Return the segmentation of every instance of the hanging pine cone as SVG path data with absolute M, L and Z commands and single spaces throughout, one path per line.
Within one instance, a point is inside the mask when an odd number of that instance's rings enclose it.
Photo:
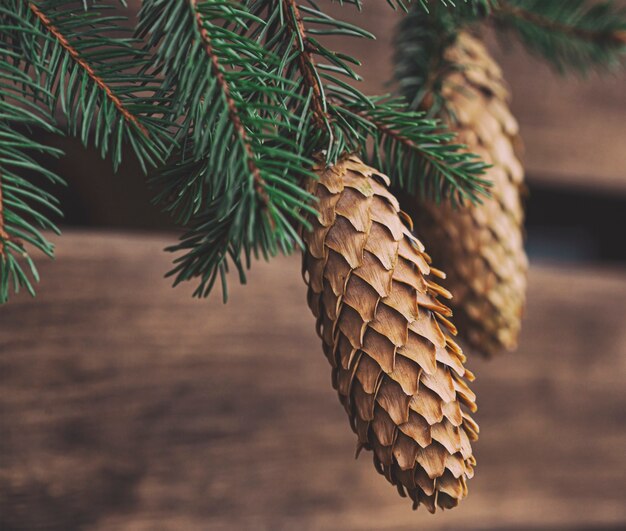
M 447 75 L 441 92 L 450 116 L 449 125 L 458 135 L 458 141 L 492 165 L 485 177 L 493 182 L 492 197 L 483 199 L 483 204 L 454 208 L 448 204 L 417 203 L 415 226 L 434 260 L 448 275 L 446 286 L 455 296 L 451 304 L 461 336 L 472 350 L 488 357 L 504 350 L 514 350 L 517 345 L 525 299 L 527 262 L 523 244 L 523 210 L 521 196 L 523 181 L 523 169 L 515 153 L 518 125 L 508 108 L 508 94 L 500 70 L 482 43 L 467 33 L 460 33 L 456 42 L 447 50 L 446 59 L 462 68 Z
M 421 502 L 433 513 L 436 507 L 453 508 L 467 493 L 466 480 L 472 477 L 475 462 L 469 441 L 477 439 L 478 427 L 465 410 L 475 411 L 475 396 L 466 384 L 474 376 L 462 366 L 466 358 L 448 334 L 457 332 L 446 318 L 452 312 L 437 300 L 437 295 L 450 296 L 428 276 L 445 276 L 430 266 L 422 245 L 404 224 L 411 221 L 399 208 L 398 202 L 388 190 L 389 179 L 351 156 L 331 168 L 316 167 L 319 180 L 310 182 L 310 190 L 318 199 L 319 216 L 310 220 L 314 228 L 303 236 L 308 247 L 303 260 L 303 273 L 308 284 L 308 303 L 317 319 L 317 329 L 326 355 L 332 366 L 332 382 L 349 417 L 352 429 L 358 436 L 357 453 L 363 448 L 373 451 L 375 467 L 405 496 L 408 492 L 416 509 Z

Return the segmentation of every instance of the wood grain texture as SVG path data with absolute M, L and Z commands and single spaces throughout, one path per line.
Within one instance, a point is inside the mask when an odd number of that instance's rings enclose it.
M 519 353 L 488 363 L 473 359 L 469 365 L 478 377 L 473 388 L 478 394 L 481 437 L 475 447 L 478 463 L 470 494 L 458 508 L 432 516 L 425 511 L 414 512 L 372 468 L 367 455 L 353 461 L 354 439 L 330 383 L 330 373 L 308 310 L 297 256 L 254 265 L 248 288 L 233 285 L 231 302 L 191 300 L 189 286 L 173 290 L 162 277 L 170 258 L 160 251 L 171 238 L 72 232 L 61 240 L 57 261 L 41 263 L 43 281 L 36 301 L 22 295 L 0 310 L 0 528 L 65 530 L 344 529 L 621 529 L 626 523 L 624 498 L 626 430 L 626 355 L 626 272 L 531 266 L 529 304 Z

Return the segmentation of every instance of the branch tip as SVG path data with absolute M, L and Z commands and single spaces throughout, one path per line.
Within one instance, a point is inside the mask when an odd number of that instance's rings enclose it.
M 300 10 L 295 0 L 282 0 L 285 7 L 292 12 L 293 17 L 287 17 L 288 25 L 293 33 L 297 33 L 302 44 L 298 57 L 299 68 L 305 82 L 312 91 L 313 95 L 312 103 L 314 119 L 318 126 L 324 127 L 328 119 L 328 115 L 325 109 L 323 91 L 318 79 L 315 75 L 315 62 L 312 55 L 310 45 Z
M 81 56 L 77 50 L 72 46 L 68 40 L 52 22 L 39 8 L 35 3 L 29 1 L 28 6 L 30 10 L 47 30 L 71 56 L 77 64 L 81 66 L 92 80 L 105 92 L 107 96 L 124 118 L 128 122 L 134 125 L 148 138 L 149 133 L 145 126 L 139 122 L 138 118 L 129 111 L 124 105 L 120 99 L 105 82 Z
M 201 15 L 197 8 L 197 4 L 198 0 L 189 0 L 196 22 L 199 31 L 204 43 L 204 49 L 211 62 L 213 72 L 222 90 L 230 118 L 246 152 L 248 169 L 253 177 L 255 191 L 261 199 L 265 207 L 269 205 L 270 199 L 266 189 L 266 183 L 254 161 L 254 153 L 247 133 L 240 117 L 237 105 L 231 93 L 230 86 L 225 78 L 223 69 L 216 54 L 212 45 L 211 37 L 206 29 Z

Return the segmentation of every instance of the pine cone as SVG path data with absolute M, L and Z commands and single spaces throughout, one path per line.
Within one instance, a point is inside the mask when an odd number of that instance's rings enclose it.
M 489 357 L 504 350 L 514 350 L 517 345 L 525 299 L 527 263 L 523 242 L 523 210 L 521 198 L 523 182 L 523 169 L 515 153 L 519 125 L 508 109 L 508 95 L 500 69 L 490 56 L 483 44 L 467 33 L 460 33 L 456 43 L 447 50 L 447 59 L 462 68 L 447 75 L 442 93 L 450 116 L 449 125 L 458 135 L 458 140 L 493 166 L 484 177 L 493 182 L 492 197 L 483 199 L 483 204 L 454 208 L 448 204 L 418 203 L 415 224 L 417 232 L 423 240 L 433 259 L 449 275 L 445 286 L 455 295 L 451 304 L 461 336 L 472 350 Z
M 319 216 L 310 220 L 314 228 L 303 236 L 308 247 L 303 260 L 303 274 L 308 284 L 308 303 L 317 319 L 317 330 L 323 341 L 324 352 L 332 366 L 332 382 L 350 419 L 352 429 L 358 436 L 357 453 L 363 448 L 373 451 L 375 468 L 395 485 L 402 496 L 410 495 L 416 509 L 421 502 L 433 513 L 436 507 L 453 508 L 467 493 L 466 480 L 472 477 L 475 462 L 469 441 L 477 439 L 478 427 L 464 409 L 476 410 L 474 395 L 464 381 L 474 377 L 463 365 L 466 357 L 447 333 L 456 333 L 455 328 L 446 318 L 452 312 L 437 300 L 437 295 L 450 296 L 445 290 L 429 279 L 430 274 L 443 278 L 443 274 L 430 266 L 422 245 L 404 224 L 411 221 L 399 208 L 397 200 L 387 189 L 389 179 L 352 156 L 329 168 L 315 167 L 319 179 L 310 183 L 309 189 L 318 199 Z

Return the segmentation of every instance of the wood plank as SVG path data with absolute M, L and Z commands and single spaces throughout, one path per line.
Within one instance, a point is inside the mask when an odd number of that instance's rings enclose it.
M 490 363 L 473 360 L 482 434 L 476 449 L 479 464 L 468 497 L 459 508 L 433 516 L 421 510 L 416 513 L 373 468 L 367 454 L 353 461 L 355 439 L 330 384 L 329 371 L 308 309 L 297 256 L 254 265 L 249 287 L 233 286 L 230 302 L 191 300 L 189 286 L 173 289 L 162 278 L 170 258 L 160 251 L 173 237 L 70 232 L 60 242 L 57 261 L 41 263 L 43 282 L 36 301 L 22 295 L 0 310 L 0 529 L 192 530 L 197 529 L 414 529 L 422 524 L 430 529 L 617 529 L 626 524 L 624 500 L 626 429 L 625 346 L 623 317 L 626 306 L 626 273 L 595 268 L 531 267 L 529 306 L 520 352 Z

